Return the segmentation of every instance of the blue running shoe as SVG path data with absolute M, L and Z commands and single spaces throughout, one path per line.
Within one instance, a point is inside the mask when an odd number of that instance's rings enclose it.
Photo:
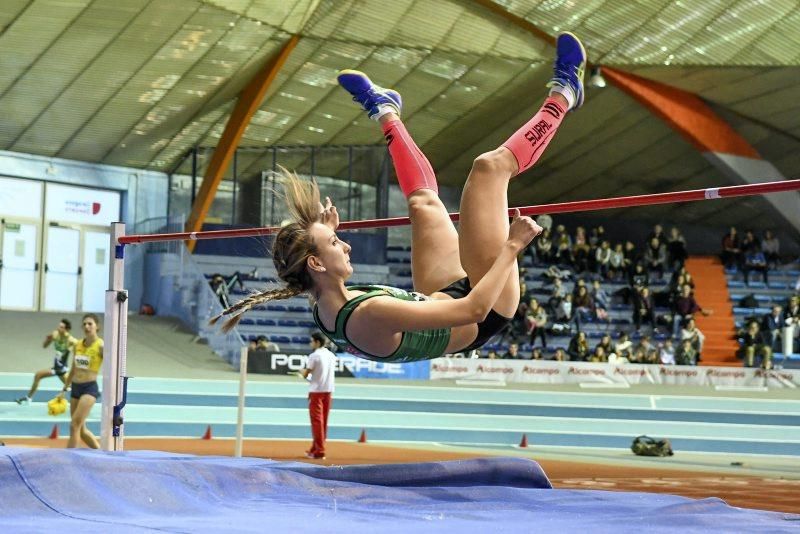
M 556 58 L 554 64 L 554 76 L 546 87 L 552 87 L 556 86 L 570 89 L 574 97 L 574 103 L 570 110 L 580 109 L 584 100 L 584 88 L 583 79 L 587 59 L 585 50 L 582 44 L 576 36 L 569 32 L 562 32 L 557 36 L 556 47 Z
M 393 90 L 380 87 L 376 85 L 362 72 L 354 70 L 341 70 L 337 77 L 338 83 L 353 96 L 353 100 L 361 105 L 371 119 L 377 120 L 388 112 L 393 112 L 399 115 L 402 108 L 402 99 L 399 93 Z

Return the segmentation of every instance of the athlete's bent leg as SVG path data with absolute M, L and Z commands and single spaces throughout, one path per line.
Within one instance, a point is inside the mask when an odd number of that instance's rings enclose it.
M 458 246 L 458 235 L 444 205 L 438 195 L 438 186 L 434 172 L 428 160 L 413 140 L 399 116 L 403 101 L 397 92 L 375 86 L 364 73 L 349 70 L 339 73 L 338 81 L 366 111 L 370 117 L 380 122 L 389 149 L 400 187 L 407 199 L 412 233 L 412 273 L 414 289 L 428 295 L 466 276 L 460 262 Z

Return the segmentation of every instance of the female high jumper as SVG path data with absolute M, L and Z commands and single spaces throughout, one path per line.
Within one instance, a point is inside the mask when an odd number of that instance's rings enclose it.
M 579 108 L 583 102 L 583 76 L 586 60 L 585 48 L 573 34 L 564 32 L 557 37 L 554 75 L 548 86 L 551 90 L 541 109 L 499 148 L 476 157 L 462 194 L 458 232 L 438 195 L 437 183 L 432 168 L 400 120 L 401 96 L 395 91 L 376 86 L 360 71 L 342 70 L 337 79 L 374 121 L 381 123 L 402 191 L 407 198 L 412 230 L 411 262 L 414 293 L 387 286 L 345 286 L 353 271 L 349 260 L 350 246 L 336 237 L 339 215 L 329 199 L 322 206 L 318 186 L 286 172 L 286 198 L 294 221 L 279 230 L 272 251 L 277 274 L 287 287 L 256 293 L 223 311 L 213 322 L 228 314 L 224 329 L 232 329 L 246 311 L 261 303 L 308 293 L 315 299 L 314 318 L 321 330 L 340 348 L 361 357 L 383 362 L 406 362 L 436 358 L 449 353 L 468 351 L 481 347 L 510 321 L 517 309 L 520 297 L 517 256 L 542 229 L 530 218 L 516 214 L 509 225 L 507 192 L 509 180 L 532 166 L 542 154 L 568 111 Z

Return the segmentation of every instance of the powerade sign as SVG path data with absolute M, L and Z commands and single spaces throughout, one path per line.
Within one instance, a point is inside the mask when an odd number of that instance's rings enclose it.
M 428 362 L 396 363 L 378 362 L 362 359 L 346 353 L 337 353 L 337 363 L 335 373 L 337 377 L 373 378 L 392 379 L 428 379 L 430 375 L 430 366 Z M 285 374 L 299 371 L 305 368 L 309 354 L 273 352 L 258 350 L 249 352 L 248 359 L 248 373 Z

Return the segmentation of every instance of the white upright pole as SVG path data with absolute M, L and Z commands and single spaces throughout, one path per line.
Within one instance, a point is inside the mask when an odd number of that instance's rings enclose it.
M 123 378 L 126 374 L 126 351 L 128 294 L 124 287 L 124 246 L 118 244 L 118 239 L 125 234 L 125 224 L 120 222 L 111 223 L 110 250 L 109 287 L 105 295 L 103 387 L 102 397 L 101 448 L 108 451 L 123 450 L 123 431 L 120 423 L 118 435 L 114 436 L 115 418 L 114 408 L 122 403 L 124 392 Z
M 245 402 L 245 392 L 247 377 L 248 353 L 248 346 L 242 346 L 240 353 L 240 371 L 239 388 L 236 431 L 235 451 L 234 452 L 235 457 L 241 457 L 243 445 L 243 426 Z

